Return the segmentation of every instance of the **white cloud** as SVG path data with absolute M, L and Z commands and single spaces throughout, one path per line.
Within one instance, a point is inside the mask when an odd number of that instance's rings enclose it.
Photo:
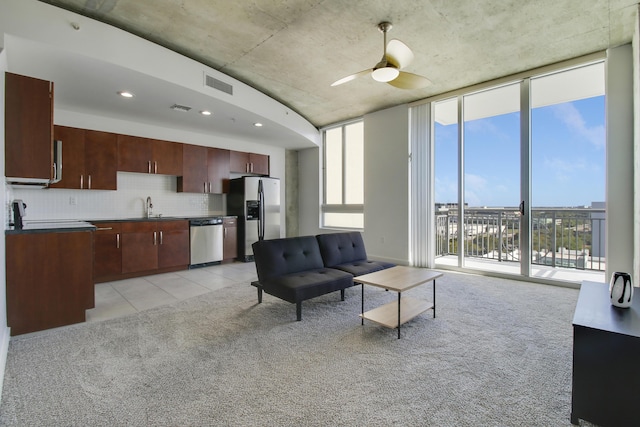
M 555 116 L 563 122 L 570 130 L 596 147 L 603 148 L 605 145 L 606 138 L 604 125 L 600 125 L 592 127 L 587 126 L 585 121 L 578 109 L 571 103 L 565 103 L 552 106 L 552 110 Z

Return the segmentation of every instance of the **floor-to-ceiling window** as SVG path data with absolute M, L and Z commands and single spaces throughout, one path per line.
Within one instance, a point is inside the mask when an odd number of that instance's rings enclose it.
M 586 278 L 599 279 L 599 274 L 604 276 L 604 225 L 606 218 L 604 207 L 605 126 L 604 121 L 604 65 L 598 62 L 527 78 L 434 102 L 433 116 L 435 169 L 436 265 L 562 280 L 578 281 Z
M 364 228 L 364 216 L 363 212 L 364 198 L 364 130 L 363 121 L 359 120 L 324 130 L 324 168 L 323 175 L 324 179 L 322 213 L 322 227 L 333 228 L 360 229 Z

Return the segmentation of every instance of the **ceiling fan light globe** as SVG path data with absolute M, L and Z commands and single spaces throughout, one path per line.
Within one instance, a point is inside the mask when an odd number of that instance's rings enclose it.
M 388 82 L 394 80 L 399 74 L 399 70 L 395 68 L 391 67 L 385 67 L 376 69 L 372 73 L 372 78 L 379 82 Z

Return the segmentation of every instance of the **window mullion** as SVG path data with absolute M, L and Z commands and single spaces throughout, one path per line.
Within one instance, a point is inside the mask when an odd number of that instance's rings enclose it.
M 342 128 L 342 204 L 345 205 L 346 203 L 346 195 L 347 187 L 346 182 L 347 164 L 346 166 L 347 160 L 347 151 L 346 146 L 347 142 L 346 137 L 346 125 L 343 125 Z

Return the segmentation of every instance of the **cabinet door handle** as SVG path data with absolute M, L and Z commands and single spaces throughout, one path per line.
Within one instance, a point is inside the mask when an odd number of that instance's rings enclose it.
M 226 240 L 227 234 L 227 228 L 225 228 L 223 229 L 224 233 L 223 236 Z
M 154 161 L 154 174 L 155 174 L 159 173 L 157 172 L 158 168 L 157 161 Z
M 91 175 L 88 175 L 88 189 L 91 189 L 92 185 L 92 179 Z
M 207 193 L 207 183 L 205 182 L 203 183 L 204 187 L 204 191 L 202 192 Z
M 96 228 L 96 231 L 105 231 L 112 230 L 112 227 L 99 227 L 101 228 Z
M 160 231 L 160 245 L 163 245 L 163 231 Z
M 209 193 L 213 192 L 212 191 L 212 186 L 211 182 L 207 183 L 209 184 Z
M 83 175 L 80 175 L 80 189 L 83 189 L 83 184 L 84 180 L 83 182 L 84 178 Z
M 149 159 L 148 164 L 148 172 L 150 175 L 151 171 L 151 162 Z
M 253 163 L 250 163 L 250 171 L 252 174 L 254 169 L 253 167 Z
M 153 242 L 154 245 L 157 245 L 157 232 L 154 231 L 153 236 L 154 237 Z
M 120 233 L 117 233 L 116 236 L 117 249 L 120 249 Z

